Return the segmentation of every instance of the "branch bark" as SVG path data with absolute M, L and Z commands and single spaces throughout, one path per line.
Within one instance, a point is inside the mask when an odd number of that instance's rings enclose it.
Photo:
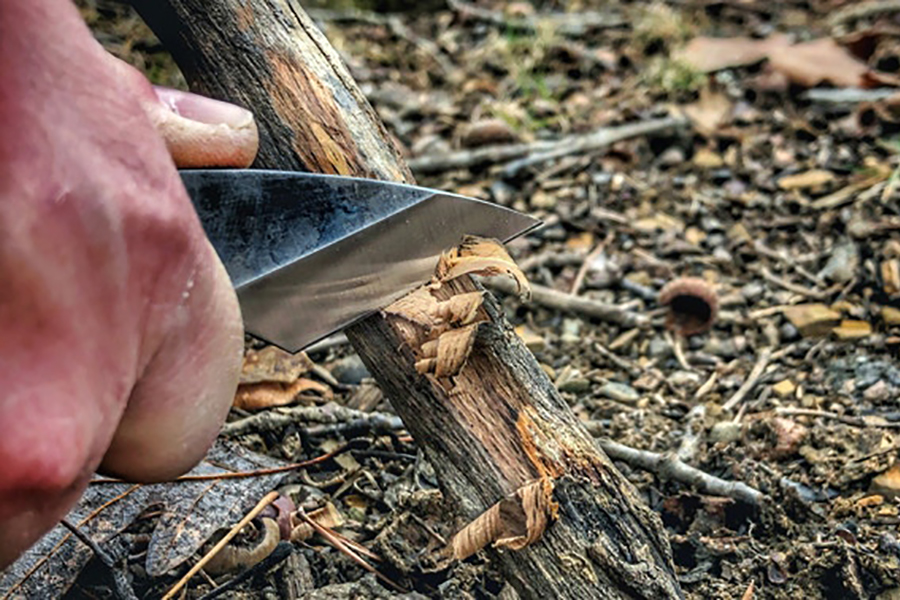
M 474 343 L 463 367 L 450 378 L 416 372 L 426 330 L 397 311 L 385 310 L 348 329 L 348 337 L 435 468 L 445 495 L 469 521 L 528 483 L 545 478 L 551 481 L 559 516 L 538 541 L 518 551 L 493 551 L 505 574 L 522 598 L 680 598 L 670 548 L 659 520 L 595 444 L 506 321 L 498 304 L 488 294 L 482 305 Z M 137 0 L 135 6 L 174 55 L 193 90 L 250 107 L 259 118 L 262 137 L 257 167 L 314 171 L 409 182 L 413 179 L 386 131 L 334 51 L 295 0 Z M 468 277 L 461 277 L 433 292 L 437 302 L 459 294 L 482 290 Z

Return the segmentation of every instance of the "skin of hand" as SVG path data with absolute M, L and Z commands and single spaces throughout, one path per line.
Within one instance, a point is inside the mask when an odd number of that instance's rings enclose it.
M 63 517 L 80 496 L 95 469 L 134 481 L 164 481 L 185 472 L 202 459 L 231 406 L 241 360 L 243 333 L 238 303 L 226 272 L 206 238 L 174 166 L 248 166 L 256 154 L 258 139 L 254 117 L 244 109 L 180 92 L 153 89 L 141 74 L 106 53 L 95 41 L 70 0 L 0 2 L 0 279 L 3 283 L 0 293 L 0 569 L 7 565 Z

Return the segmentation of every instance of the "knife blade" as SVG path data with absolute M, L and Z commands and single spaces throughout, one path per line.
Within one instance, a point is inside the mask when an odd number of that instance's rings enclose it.
M 179 171 L 209 239 L 230 275 L 241 305 L 245 328 L 249 333 L 294 353 L 393 302 L 430 279 L 441 252 L 459 242 L 465 233 L 494 238 L 506 242 L 541 224 L 534 218 L 491 203 L 423 187 L 366 179 L 309 173 L 240 169 L 201 170 Z

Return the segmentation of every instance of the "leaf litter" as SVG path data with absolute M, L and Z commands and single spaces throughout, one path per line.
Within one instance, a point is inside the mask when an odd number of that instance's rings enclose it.
M 900 199 L 896 188 L 900 151 L 895 76 L 900 59 L 894 33 L 897 10 L 890 2 L 641 2 L 539 2 L 509 13 L 504 2 L 453 0 L 419 12 L 386 14 L 334 5 L 310 11 L 339 51 L 425 185 L 472 195 L 541 217 L 546 225 L 506 247 L 532 285 L 532 301 L 523 304 L 515 280 L 496 285 L 508 316 L 582 421 L 661 517 L 672 545 L 680 581 L 687 598 L 891 598 L 900 590 L 900 514 L 896 505 L 900 374 Z M 334 531 L 380 556 L 379 568 L 424 597 L 509 597 L 510 589 L 485 551 L 459 562 L 447 559 L 447 546 L 464 527 L 443 500 L 433 472 L 345 341 L 309 353 L 316 368 L 262 383 L 290 386 L 303 377 L 329 386 L 334 402 L 304 391 L 303 407 L 232 411 L 229 437 L 258 452 L 297 463 L 348 443 L 353 461 L 325 460 L 288 477 L 279 490 L 310 512 L 332 503 L 345 520 Z M 318 536 L 292 546 L 288 558 L 239 582 L 235 594 L 292 597 L 400 597 Z M 107 47 L 171 85 L 180 81 L 166 54 L 123 6 L 83 0 L 79 4 Z M 717 291 L 717 317 L 709 330 L 680 341 L 667 334 L 668 309 L 658 301 L 665 285 L 678 277 L 700 277 Z M 410 320 L 432 323 L 423 345 L 478 323 L 480 293 L 451 305 L 432 303 L 407 313 Z M 152 577 L 143 566 L 142 546 L 123 534 L 103 543 L 116 556 L 137 556 L 125 564 L 144 598 L 166 589 L 186 566 Z M 198 598 L 215 586 L 197 577 L 185 594 Z M 72 590 L 107 589 L 82 577 Z M 321 378 L 322 369 L 333 374 L 338 386 Z M 69 582 L 76 570 L 54 571 Z M 509 266 L 483 261 L 502 273 Z M 223 574 L 215 585 L 237 580 Z

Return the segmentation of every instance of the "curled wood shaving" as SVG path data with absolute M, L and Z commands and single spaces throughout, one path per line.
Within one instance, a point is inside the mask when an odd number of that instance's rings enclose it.
M 309 379 L 301 378 L 289 384 L 277 382 L 265 382 L 249 384 L 243 384 L 239 386 L 234 399 L 233 406 L 245 410 L 257 410 L 272 407 L 287 405 L 294 401 L 298 395 L 308 391 L 314 392 L 326 400 L 330 399 L 334 396 L 331 388 L 319 382 Z
M 521 299 L 526 301 L 530 299 L 531 291 L 528 280 L 509 255 L 504 247 L 499 241 L 475 236 L 466 236 L 460 245 L 444 253 L 439 261 L 436 271 L 434 284 L 438 285 L 466 274 L 493 275 L 507 275 L 516 281 L 519 295 Z
M 558 504 L 552 500 L 553 482 L 548 478 L 542 478 L 520 488 L 512 495 L 498 502 L 456 534 L 451 542 L 454 558 L 462 561 L 490 544 L 497 547 L 519 550 L 537 541 L 542 535 L 549 523 L 557 518 Z
M 258 542 L 250 547 L 245 547 L 228 544 L 208 560 L 204 568 L 209 573 L 213 575 L 219 575 L 250 567 L 260 562 L 272 553 L 279 542 L 281 538 L 279 526 L 275 520 L 270 518 L 262 518 L 263 529 L 262 534 Z
M 416 369 L 421 374 L 432 372 L 438 378 L 454 376 L 463 368 L 473 346 L 477 331 L 477 323 L 458 329 L 453 329 L 445 332 L 436 339 L 422 344 L 421 349 L 423 358 L 416 362 Z
M 330 529 L 342 526 L 344 522 L 343 516 L 332 503 L 328 502 L 322 507 L 313 511 L 306 513 L 307 517 L 322 527 Z M 290 536 L 291 542 L 301 542 L 309 540 L 314 534 L 315 530 L 311 524 L 296 516 L 292 515 L 291 519 L 293 526 Z

